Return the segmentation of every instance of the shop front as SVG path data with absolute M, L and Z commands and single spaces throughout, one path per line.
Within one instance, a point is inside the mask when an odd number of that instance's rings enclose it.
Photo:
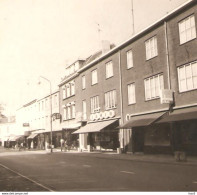
M 89 123 L 83 127 L 73 133 L 74 134 L 80 134 L 80 147 L 83 151 L 84 150 L 87 148 L 89 150 L 100 150 L 104 151 L 115 150 L 119 147 L 119 130 L 115 128 L 119 125 L 119 121 L 117 119 L 113 120 L 115 119 L 111 120 L 109 120 L 93 122 Z M 83 144 L 86 143 L 87 145 Z
M 173 110 L 175 111 L 170 112 L 168 116 L 164 117 L 156 123 L 163 124 L 165 124 L 170 126 L 172 133 L 172 143 L 173 151 L 182 151 L 189 155 L 197 155 L 197 107 L 186 107 L 188 108 L 184 108 Z
M 156 113 L 152 113 L 138 116 L 134 116 L 130 118 L 130 120 L 118 128 L 128 129 L 132 129 L 132 134 L 130 142 L 131 142 L 131 149 L 133 153 L 139 152 L 146 153 L 157 153 L 157 154 L 161 153 L 165 153 L 169 154 L 172 153 L 172 132 L 169 124 L 157 124 L 156 122 L 167 115 L 167 112 L 160 112 Z
M 36 149 L 38 141 L 38 134 L 31 134 L 28 138 L 27 136 L 28 149 Z

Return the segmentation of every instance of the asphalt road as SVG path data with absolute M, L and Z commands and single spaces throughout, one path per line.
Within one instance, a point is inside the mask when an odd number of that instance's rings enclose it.
M 191 166 L 180 164 L 150 163 L 152 162 L 140 162 L 128 160 L 119 160 L 107 157 L 107 154 L 95 155 L 80 153 L 64 153 L 42 154 L 23 154 L 18 153 L 14 155 L 0 156 L 0 172 L 2 173 L 0 176 L 0 191 L 185 191 L 189 192 L 193 191 L 197 191 L 197 166 Z M 10 171 L 9 169 L 16 171 L 14 172 Z

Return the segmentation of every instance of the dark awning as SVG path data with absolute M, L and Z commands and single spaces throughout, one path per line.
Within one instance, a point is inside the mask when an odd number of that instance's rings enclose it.
M 127 122 L 124 124 L 118 127 L 121 129 L 121 128 L 123 129 L 127 129 L 132 127 L 147 126 L 152 124 L 153 123 L 166 113 L 167 112 L 158 112 L 160 113 L 155 113 L 143 115 L 131 117 L 131 119 Z
M 168 122 L 179 121 L 188 120 L 197 119 L 197 107 L 190 107 L 188 108 L 184 108 L 175 110 L 172 112 L 168 114 L 170 115 L 160 118 L 162 119 L 156 122 L 158 123 L 163 123 Z
M 27 138 L 27 139 L 31 139 L 35 138 L 38 134 L 32 134 L 28 137 Z
M 102 130 L 112 124 L 116 122 L 118 120 L 107 120 L 109 121 L 105 121 L 90 123 L 76 131 L 71 134 L 80 134 L 94 132 L 98 132 Z

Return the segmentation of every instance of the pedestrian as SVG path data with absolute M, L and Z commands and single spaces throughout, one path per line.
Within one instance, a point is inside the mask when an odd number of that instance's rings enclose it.
M 64 145 L 65 142 L 63 138 L 62 137 L 60 141 L 61 147 L 61 152 L 62 152 Z

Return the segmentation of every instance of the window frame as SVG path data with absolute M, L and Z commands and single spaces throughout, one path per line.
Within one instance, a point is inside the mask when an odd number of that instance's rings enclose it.
M 196 19 L 194 13 L 184 18 L 178 22 L 178 26 L 179 40 L 179 44 L 181 45 L 193 40 L 197 38 L 197 34 L 195 33 L 197 33 L 196 28 Z M 192 37 L 192 32 L 191 19 L 190 22 L 190 28 L 191 38 L 187 40 L 187 30 L 189 29 L 186 29 L 186 23 L 187 19 L 191 18 L 192 16 L 194 20 L 194 25 L 195 35 L 196 36 Z M 181 25 L 184 21 L 185 23 L 185 27 L 184 31 L 181 31 Z M 185 40 L 182 40 L 182 36 L 180 36 L 184 33 L 186 34 L 184 34 L 185 36 Z
M 109 110 L 117 108 L 117 94 L 116 89 L 111 90 L 109 91 L 104 94 L 105 104 L 105 110 Z
M 145 97 L 145 101 L 148 101 L 158 99 L 160 98 L 160 90 L 163 89 L 164 89 L 164 77 L 163 73 L 159 73 L 159 74 L 154 75 L 150 77 L 144 79 L 144 83 Z M 157 91 L 157 86 L 159 91 L 158 94 L 159 95 L 157 95 L 156 91 L 157 93 L 156 89 Z M 149 84 L 148 88 L 149 87 L 147 90 L 147 85 L 146 81 L 148 80 L 148 86 Z M 155 81 L 156 77 L 159 82 L 155 82 Z M 151 81 L 152 83 L 154 86 L 151 86 Z M 152 91 L 150 90 L 154 89 L 154 91 Z M 149 97 L 147 97 L 148 95 L 149 92 Z M 161 84 L 161 80 L 162 78 L 162 82 Z M 152 95 L 153 93 L 154 92 L 154 95 Z M 159 84 L 159 85 L 156 84 L 160 83 Z
M 158 48 L 157 35 L 155 35 L 151 37 L 145 41 L 146 59 L 147 61 L 158 56 Z M 154 40 L 154 42 L 151 46 L 151 40 Z M 154 55 L 152 51 L 152 49 L 154 51 Z M 149 56 L 147 55 L 150 54 Z
M 98 69 L 95 69 L 91 71 L 91 84 L 92 86 L 97 84 L 98 82 Z M 94 72 L 96 72 L 96 82 L 95 79 L 92 78 L 94 78 L 93 75 Z M 92 82 L 95 81 L 94 83 Z
M 106 79 L 108 79 L 114 76 L 113 63 L 111 59 L 110 61 L 109 61 L 105 64 L 106 74 Z
M 131 105 L 136 104 L 136 94 L 135 87 L 135 83 L 133 82 L 134 83 L 129 83 L 127 86 L 127 92 L 128 96 L 127 97 L 128 99 L 128 105 Z M 132 102 L 129 101 L 130 99 L 131 101 L 131 96 L 130 95 L 131 93 L 129 93 L 129 88 L 132 84 L 134 87 L 134 93 L 132 93 L 134 95 L 134 98 L 132 98 L 133 99 L 135 100 Z
M 193 62 L 188 63 L 177 67 L 178 80 L 179 92 L 180 93 L 186 92 L 190 91 L 195 90 L 197 89 L 197 83 L 195 84 L 194 78 L 197 77 L 197 72 L 196 75 L 194 73 L 195 71 L 192 71 L 196 68 L 196 73 L 197 71 L 197 61 L 193 61 Z M 190 67 L 189 68 L 191 72 L 190 73 L 191 77 L 187 77 L 186 67 Z M 184 80 L 186 89 L 185 90 L 181 90 L 182 86 L 181 85 L 181 81 Z M 180 78 L 181 75 L 180 70 L 182 68 L 184 68 L 184 78 Z M 188 80 L 191 79 L 192 83 L 192 88 L 188 88 Z M 194 63 L 195 67 L 193 70 L 192 66 Z M 195 86 L 196 84 L 196 88 Z
M 86 89 L 86 78 L 84 74 L 81 78 L 82 78 L 82 90 Z
M 99 99 L 99 95 L 97 95 L 90 98 L 90 110 L 91 114 L 100 112 Z
M 128 70 L 134 67 L 133 58 L 133 50 L 131 49 L 126 52 L 127 63 L 127 70 Z M 131 66 L 128 66 L 129 65 L 128 61 L 129 63 L 129 55 L 127 54 L 131 53 L 131 57 L 130 62 L 131 60 Z

